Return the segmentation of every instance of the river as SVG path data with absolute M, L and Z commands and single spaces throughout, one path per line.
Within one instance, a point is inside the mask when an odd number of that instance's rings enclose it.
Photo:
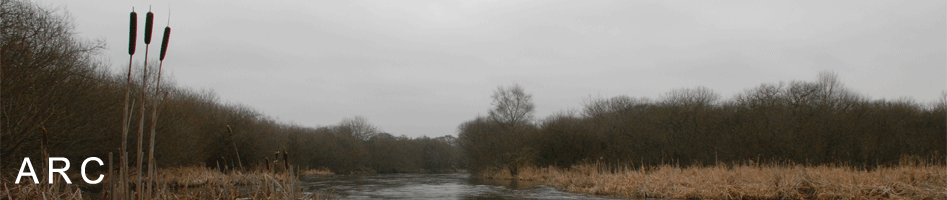
M 481 179 L 462 173 L 454 173 L 452 174 L 371 174 L 349 175 L 317 175 L 300 177 L 301 186 L 304 191 L 312 192 L 329 193 L 334 196 L 346 199 L 612 199 L 607 197 L 561 191 L 549 186 L 543 185 L 537 182 Z

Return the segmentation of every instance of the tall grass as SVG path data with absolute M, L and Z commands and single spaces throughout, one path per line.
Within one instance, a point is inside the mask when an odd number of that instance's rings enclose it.
M 567 169 L 526 167 L 515 177 L 510 176 L 507 170 L 491 170 L 478 175 L 485 178 L 542 181 L 552 186 L 572 192 L 642 198 L 709 199 L 943 199 L 947 198 L 947 167 L 932 165 L 905 165 L 894 167 L 883 167 L 868 171 L 836 166 L 784 166 L 751 164 L 728 167 L 723 164 L 711 167 L 677 167 L 669 165 L 646 168 L 629 168 L 613 171 L 599 164 L 576 165 Z

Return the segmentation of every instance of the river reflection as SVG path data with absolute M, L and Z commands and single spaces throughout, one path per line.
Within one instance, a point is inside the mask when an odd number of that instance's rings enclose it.
M 348 199 L 610 199 L 605 197 L 565 192 L 548 186 L 542 185 L 537 182 L 505 180 L 481 179 L 472 177 L 468 174 L 373 174 L 351 175 L 311 176 L 300 177 L 302 189 L 309 192 L 317 191 Z

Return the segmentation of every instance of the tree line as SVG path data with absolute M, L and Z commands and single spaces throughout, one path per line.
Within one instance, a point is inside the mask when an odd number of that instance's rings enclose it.
M 15 172 L 24 157 L 41 158 L 46 150 L 47 155 L 79 160 L 94 156 L 107 160 L 110 152 L 114 154 L 112 158 L 117 165 L 121 138 L 124 95 L 126 88 L 134 94 L 141 92 L 142 80 L 153 89 L 156 66 L 150 66 L 143 72 L 141 64 L 135 67 L 131 86 L 125 84 L 127 71 L 116 73 L 109 72 L 99 55 L 104 46 L 104 42 L 87 40 L 77 37 L 71 20 L 59 11 L 45 8 L 28 1 L 16 0 L 3 0 L 0 4 L 0 40 L 0 110 L 0 165 L 5 173 Z M 146 129 L 150 128 L 152 102 L 158 101 L 158 122 L 156 126 L 155 163 L 160 167 L 169 167 L 203 165 L 208 167 L 258 169 L 276 160 L 273 155 L 277 151 L 289 153 L 289 162 L 299 168 L 325 168 L 337 173 L 368 172 L 427 172 L 450 171 L 461 168 L 462 161 L 456 139 L 452 136 L 411 138 L 384 133 L 362 117 L 346 118 L 336 125 L 320 127 L 307 127 L 279 122 L 245 105 L 222 103 L 213 92 L 188 89 L 163 81 L 161 91 L 167 91 L 164 95 L 148 96 L 144 99 L 134 99 L 132 116 L 138 116 L 143 102 L 147 104 Z M 138 140 L 137 134 L 128 134 L 130 144 Z M 137 153 L 129 152 L 130 160 L 136 160 Z M 138 127 L 138 120 L 131 120 L 131 127 Z
M 701 87 L 671 91 L 657 99 L 623 96 L 587 100 L 580 111 L 566 111 L 541 119 L 534 118 L 531 95 L 519 86 L 499 87 L 493 96 L 493 106 L 487 116 L 479 116 L 460 125 L 458 137 L 412 138 L 385 133 L 361 117 L 345 119 L 335 126 L 307 127 L 279 122 L 245 105 L 223 103 L 212 92 L 191 90 L 169 83 L 160 84 L 166 94 L 135 100 L 134 107 L 143 103 L 159 101 L 155 159 L 159 167 L 204 165 L 210 167 L 256 169 L 275 160 L 274 152 L 289 152 L 289 162 L 302 168 L 326 168 L 338 173 L 371 172 L 438 172 L 468 168 L 474 171 L 505 168 L 515 173 L 519 167 L 530 165 L 567 167 L 582 163 L 599 162 L 624 166 L 650 166 L 666 164 L 695 165 L 748 162 L 790 163 L 811 165 L 836 164 L 867 168 L 921 161 L 942 163 L 944 159 L 947 103 L 923 104 L 908 99 L 872 100 L 846 89 L 834 73 L 820 73 L 816 80 L 760 85 L 726 100 L 708 88 Z M 2 0 L 0 4 L 0 108 L 0 165 L 4 172 L 15 171 L 23 157 L 42 158 L 44 150 L 50 155 L 79 160 L 93 156 L 107 159 L 110 152 L 116 161 L 121 141 L 123 91 L 141 92 L 142 77 L 140 65 L 132 72 L 135 84 L 126 87 L 124 73 L 110 73 L 98 56 L 104 45 L 101 41 L 88 41 L 77 37 L 70 20 L 57 12 L 23 0 Z M 129 134 L 129 142 L 137 140 L 137 134 Z M 138 120 L 131 120 L 131 127 L 137 127 Z
M 586 100 L 581 111 L 564 111 L 540 120 L 528 121 L 517 120 L 531 118 L 533 107 L 531 96 L 518 85 L 498 88 L 493 94 L 494 106 L 487 117 L 478 117 L 459 126 L 459 140 L 473 172 L 506 168 L 515 174 L 517 168 L 527 165 L 568 167 L 578 164 L 599 162 L 610 166 L 631 167 L 652 166 L 668 164 L 685 166 L 745 163 L 749 162 L 777 164 L 838 165 L 870 169 L 874 167 L 903 164 L 932 163 L 943 164 L 947 147 L 947 100 L 925 105 L 906 98 L 894 100 L 872 100 L 846 89 L 833 72 L 821 72 L 814 81 L 792 81 L 788 83 L 764 84 L 746 90 L 730 99 L 722 100 L 720 95 L 705 87 L 673 90 L 656 99 L 621 96 Z M 523 114 L 527 116 L 511 117 L 510 113 Z

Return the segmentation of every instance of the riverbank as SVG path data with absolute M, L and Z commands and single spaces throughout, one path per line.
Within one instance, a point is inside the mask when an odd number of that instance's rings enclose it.
M 817 166 L 818 167 L 742 165 L 730 167 L 723 166 L 709 167 L 685 167 L 664 166 L 645 169 L 629 169 L 610 172 L 597 165 L 577 165 L 568 169 L 527 167 L 522 169 L 516 177 L 511 177 L 508 170 L 496 170 L 479 174 L 483 178 L 540 181 L 565 191 L 614 196 L 642 198 L 707 199 L 947 199 L 947 166 L 902 166 L 876 169 L 868 171 L 839 167 Z
M 158 170 L 156 176 L 157 186 L 154 190 L 153 199 L 317 199 L 337 199 L 327 194 L 303 192 L 299 188 L 299 182 L 296 176 L 290 174 L 259 171 L 242 172 L 238 171 L 230 171 L 226 173 L 213 169 L 201 167 L 182 167 Z M 109 187 L 108 178 L 99 184 L 91 185 L 76 181 L 72 178 L 74 184 L 63 184 L 59 183 L 51 185 L 43 184 L 14 184 L 6 181 L 0 189 L 0 198 L 5 199 L 107 199 L 111 193 Z M 325 173 L 314 171 L 308 173 Z M 135 183 L 135 179 L 129 182 Z M 47 180 L 40 180 L 43 183 Z M 133 173 L 132 178 L 136 177 Z

